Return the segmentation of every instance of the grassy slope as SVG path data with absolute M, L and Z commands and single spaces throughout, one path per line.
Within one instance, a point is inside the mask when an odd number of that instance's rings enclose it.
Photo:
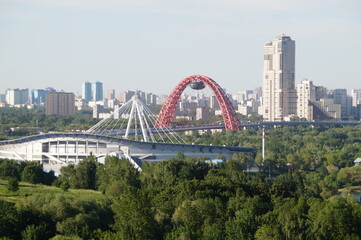
M 49 194 L 60 194 L 68 196 L 85 198 L 98 199 L 103 199 L 107 197 L 99 192 L 91 190 L 75 189 L 70 189 L 66 192 L 65 192 L 59 188 L 55 187 L 42 185 L 38 184 L 36 185 L 23 182 L 19 182 L 19 191 L 15 193 L 8 191 L 7 186 L 7 180 L 0 180 L 0 199 L 5 200 L 11 202 L 16 202 L 28 196 L 42 194 L 40 195 Z

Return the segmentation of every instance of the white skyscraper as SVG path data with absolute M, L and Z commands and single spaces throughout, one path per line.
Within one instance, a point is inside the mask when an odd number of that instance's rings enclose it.
M 264 63 L 263 86 L 263 117 L 265 121 L 283 121 L 285 117 L 296 114 L 297 102 L 297 94 L 295 88 L 295 41 L 288 36 L 283 35 L 264 45 Z

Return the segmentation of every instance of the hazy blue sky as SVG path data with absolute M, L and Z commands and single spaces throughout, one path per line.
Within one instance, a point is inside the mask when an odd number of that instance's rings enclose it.
M 286 34 L 296 41 L 296 84 L 304 78 L 312 79 L 314 84 L 334 88 L 361 88 L 361 0 L 247 0 L 107 0 L 0 0 L 0 93 L 4 92 L 6 88 L 44 88 L 49 86 L 68 91 L 81 92 L 81 84 L 85 81 L 102 81 L 105 89 L 115 88 L 117 93 L 130 89 L 140 89 L 147 92 L 162 93 L 169 93 L 180 80 L 192 74 L 203 74 L 212 78 L 231 93 L 241 90 L 252 89 L 262 84 L 263 53 L 263 45 L 281 34 Z

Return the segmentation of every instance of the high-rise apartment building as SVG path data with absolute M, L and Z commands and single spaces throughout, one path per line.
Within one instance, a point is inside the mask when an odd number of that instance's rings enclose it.
M 87 100 L 85 101 L 90 101 L 92 98 L 92 86 L 90 82 L 84 82 L 82 86 L 82 99 Z
M 306 118 L 304 119 L 311 120 L 311 119 L 310 111 L 311 113 L 310 106 L 310 101 L 316 101 L 316 88 L 313 84 L 313 82 L 306 79 L 297 85 L 297 116 L 301 118 Z
M 75 113 L 75 96 L 73 93 L 61 92 L 51 92 L 46 94 L 46 114 L 49 115 L 74 115 Z
M 352 100 L 350 99 L 352 98 L 347 95 L 347 90 L 345 89 L 335 89 L 330 91 L 335 104 L 340 104 L 341 106 L 341 118 L 345 119 L 349 117 L 351 114 Z
M 295 41 L 288 36 L 283 35 L 264 45 L 264 63 L 263 86 L 263 119 L 266 121 L 282 121 L 285 117 L 296 114 L 297 102 L 297 96 L 295 88 Z
M 92 84 L 92 89 L 93 101 L 102 101 L 103 99 L 103 84 L 100 82 L 98 81 Z
M 351 92 L 352 102 L 352 106 L 355 107 L 360 104 L 361 104 L 361 89 L 352 89 Z
M 27 89 L 7 89 L 6 92 L 6 103 L 12 106 L 25 104 L 29 102 L 29 90 Z

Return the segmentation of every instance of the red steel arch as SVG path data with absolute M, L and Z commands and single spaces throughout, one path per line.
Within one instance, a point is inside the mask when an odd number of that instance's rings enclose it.
M 156 122 L 155 127 L 166 127 L 170 126 L 173 118 L 178 101 L 182 93 L 187 86 L 189 84 L 194 81 L 201 81 L 212 90 L 220 106 L 225 125 L 226 130 L 240 130 L 240 122 L 237 117 L 237 115 L 229 99 L 221 87 L 212 79 L 206 76 L 202 75 L 192 75 L 182 80 L 173 90 L 162 107 L 159 115 Z

